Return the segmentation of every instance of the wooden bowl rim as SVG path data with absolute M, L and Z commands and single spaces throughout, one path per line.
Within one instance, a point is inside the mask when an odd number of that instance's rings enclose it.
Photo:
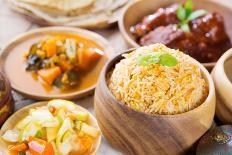
M 125 28 L 125 25 L 124 20 L 125 16 L 128 12 L 128 10 L 132 7 L 137 6 L 135 5 L 139 6 L 140 3 L 142 3 L 146 2 L 146 0 L 144 1 L 138 0 L 136 1 L 135 1 L 131 3 L 126 7 L 125 8 L 125 9 L 120 17 L 118 22 L 119 30 L 120 30 L 122 35 L 129 44 L 133 47 L 138 48 L 136 47 L 141 47 L 138 43 L 129 36 Z M 211 3 L 215 5 L 218 5 L 225 8 L 229 10 L 231 10 L 231 14 L 232 13 L 232 9 L 228 6 L 221 3 L 219 3 L 215 1 L 209 0 L 205 0 L 209 3 Z M 200 63 L 207 68 L 211 68 L 215 66 L 217 62 L 210 62 L 206 63 Z
M 230 87 L 232 91 L 232 83 L 229 79 L 228 76 L 225 71 L 225 61 L 226 61 L 231 58 L 232 58 L 232 48 L 230 49 L 223 54 L 217 63 L 215 67 L 215 68 L 217 71 L 218 72 L 214 74 L 216 74 L 223 75 L 219 77 L 221 78 L 220 80 L 224 82 L 226 86 Z
M 205 78 L 203 78 L 207 81 L 209 90 L 208 95 L 204 102 L 200 104 L 200 105 L 193 109 L 183 113 L 173 114 L 150 114 L 140 111 L 134 109 L 127 106 L 121 102 L 117 100 L 113 94 L 112 94 L 107 85 L 106 78 L 108 71 L 118 62 L 122 59 L 122 55 L 130 52 L 134 50 L 136 48 L 132 48 L 115 56 L 108 61 L 104 67 L 101 73 L 100 80 L 98 80 L 102 82 L 103 89 L 107 96 L 109 96 L 113 101 L 113 103 L 116 103 L 121 109 L 125 109 L 126 111 L 130 111 L 134 113 L 137 113 L 144 117 L 149 117 L 151 118 L 158 117 L 173 118 L 180 117 L 180 118 L 187 115 L 191 113 L 193 114 L 194 113 L 195 115 L 195 112 L 200 110 L 206 106 L 206 104 L 211 104 L 210 101 L 215 98 L 215 89 L 214 84 L 212 78 L 206 68 L 200 63 L 196 60 L 190 57 L 196 65 L 198 65 L 202 72 Z
M 34 29 L 20 35 L 19 35 L 11 40 L 3 47 L 1 51 L 0 60 L 3 60 L 4 55 L 8 55 L 10 51 L 7 50 L 11 45 L 22 39 L 32 35 L 35 34 L 49 32 L 65 32 L 69 33 L 72 32 L 84 37 L 92 40 L 100 45 L 104 50 L 105 57 L 109 60 L 110 56 L 110 53 L 114 52 L 112 47 L 106 39 L 102 36 L 92 31 L 87 30 L 79 28 L 75 28 L 66 26 L 52 26 L 50 27 L 46 27 Z M 27 97 L 34 99 L 45 100 L 47 100 L 55 98 L 68 99 L 76 99 L 81 98 L 88 95 L 93 92 L 96 87 L 97 84 L 95 84 L 90 87 L 80 91 L 74 92 L 76 91 L 66 94 L 57 94 L 49 95 L 51 94 L 44 95 L 28 92 L 23 90 L 12 83 L 10 82 L 13 89 L 14 90 L 22 94 Z M 5 62 L 1 65 L 0 63 L 0 67 L 4 74 L 5 74 L 4 67 L 5 63 Z M 96 39 L 96 37 L 98 41 L 95 41 L 94 38 Z M 86 36 L 83 35 L 86 34 Z
M 35 103 L 34 103 L 26 106 L 17 111 L 12 115 L 8 118 L 2 126 L 1 129 L 1 134 L 3 130 L 7 130 L 8 128 L 7 123 L 8 125 L 7 121 L 8 122 L 15 117 L 13 116 L 21 113 L 23 112 L 21 111 L 27 111 L 31 109 L 32 108 L 41 107 L 47 105 L 48 101 L 40 101 Z M 79 105 L 76 104 L 74 105 L 81 109 L 87 112 L 93 121 L 94 125 L 96 125 L 96 126 L 100 131 L 100 128 L 96 119 L 88 110 L 83 107 Z M 95 150 L 93 150 L 91 154 L 94 155 L 95 155 L 95 154 L 99 148 L 101 143 L 101 135 L 99 135 L 98 139 L 96 141 L 96 146 Z M 0 139 L 1 141 L 1 136 Z M 1 154 L 1 150 L 0 152 Z

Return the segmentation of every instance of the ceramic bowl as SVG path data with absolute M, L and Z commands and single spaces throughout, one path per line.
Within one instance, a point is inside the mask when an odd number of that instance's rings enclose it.
M 12 115 L 3 125 L 0 131 L 0 135 L 2 135 L 6 131 L 14 128 L 15 124 L 17 124 L 17 123 L 28 115 L 30 109 L 47 105 L 47 101 L 41 101 L 43 102 L 38 102 L 25 107 L 21 109 Z M 85 109 L 82 107 L 78 105 L 76 105 L 78 109 L 80 109 L 84 111 L 88 112 L 88 113 L 90 117 L 90 122 L 91 126 L 93 126 L 99 128 L 98 125 L 97 121 L 93 115 Z M 0 155 L 2 150 L 3 154 L 3 155 L 8 154 L 8 147 L 10 144 L 5 142 L 0 136 Z M 101 136 L 99 136 L 96 141 L 92 148 L 92 150 L 90 153 L 90 155 L 95 155 L 101 143 Z
M 11 90 L 12 90 L 9 82 L 7 78 L 1 73 L 0 74 L 0 126 L 4 123 L 7 118 L 13 113 L 14 107 L 14 103 Z
M 212 72 L 212 76 L 214 81 L 216 92 L 217 99 L 216 108 L 216 115 L 219 120 L 224 124 L 232 124 L 232 93 L 231 95 L 232 89 L 232 49 L 230 49 L 220 58 Z
M 5 74 L 8 78 L 14 90 L 29 98 L 40 100 L 48 100 L 56 98 L 65 99 L 76 99 L 81 98 L 93 93 L 97 82 L 97 79 L 103 66 L 106 63 L 113 52 L 113 49 L 107 40 L 98 34 L 94 32 L 78 28 L 64 27 L 46 27 L 33 30 L 19 36 L 10 41 L 2 50 L 0 61 L 0 68 Z M 104 52 L 104 56 L 100 59 L 91 71 L 85 74 L 85 78 L 84 78 L 85 84 L 81 85 L 73 90 L 71 91 L 64 92 L 52 87 L 52 90 L 56 91 L 48 91 L 39 80 L 32 76 L 31 72 L 25 72 L 26 65 L 25 60 L 25 55 L 30 48 L 32 44 L 37 42 L 45 37 L 49 35 L 55 35 L 57 34 L 66 34 L 77 35 L 85 38 L 96 43 L 101 47 Z
M 194 144 L 210 127 L 214 118 L 215 108 L 215 94 L 214 85 L 211 77 L 207 70 L 202 65 L 196 61 L 194 61 L 200 68 L 205 79 L 209 87 L 209 93 L 207 98 L 201 105 L 194 109 L 184 113 L 172 115 L 151 115 L 141 112 L 136 111 L 123 104 L 115 98 L 108 88 L 106 81 L 106 77 L 110 70 L 122 59 L 122 55 L 120 54 L 110 60 L 102 70 L 95 93 L 94 104 L 95 114 L 103 134 L 111 144 L 123 151 L 126 154 L 136 155 L 147 154 L 157 155 L 160 154 L 179 154 L 186 153 Z
M 183 2 L 180 0 L 143 0 L 141 1 L 135 1 L 128 6 L 121 17 L 119 21 L 119 27 L 122 34 L 126 42 L 132 47 L 139 47 L 140 45 L 136 42 L 135 38 L 130 32 L 130 27 L 140 22 L 143 17 L 148 15 L 154 13 L 158 8 L 167 6 L 172 4 L 176 2 Z M 230 38 L 231 40 L 232 38 L 232 23 L 231 18 L 232 12 L 232 8 L 228 7 L 231 5 L 226 5 L 225 3 L 221 3 L 217 1 L 209 0 L 193 0 L 194 4 L 195 7 L 198 8 L 205 9 L 209 11 L 213 11 L 218 12 L 224 17 L 224 19 L 226 30 Z M 209 71 L 213 68 L 216 63 L 217 62 L 212 62 L 210 63 L 203 63 L 203 64 Z
M 220 155 L 218 154 L 222 155 L 231 154 L 232 150 L 232 146 L 230 145 L 232 141 L 231 137 L 232 135 L 232 126 L 230 125 L 225 125 L 221 126 L 215 127 L 210 130 L 201 138 L 197 147 L 196 154 L 197 155 Z

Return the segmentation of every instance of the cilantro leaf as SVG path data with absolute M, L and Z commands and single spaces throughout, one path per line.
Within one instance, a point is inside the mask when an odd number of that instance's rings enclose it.
M 208 12 L 206 10 L 200 9 L 202 10 L 197 10 L 193 12 L 188 16 L 187 20 L 190 21 L 197 18 L 206 14 Z
M 159 60 L 160 59 L 159 63 L 164 66 L 171 67 L 177 65 L 178 63 L 177 59 L 175 57 L 168 53 L 167 53 L 160 55 L 160 56 Z
M 152 53 L 148 53 L 150 54 L 146 54 L 138 56 L 136 60 L 137 64 L 142 66 L 146 66 L 151 64 L 155 64 L 159 62 L 159 55 L 161 54 L 156 53 L 158 54 Z
M 170 54 L 168 53 L 160 54 L 162 53 L 149 53 L 147 54 L 139 55 L 136 59 L 137 64 L 141 66 L 147 66 L 151 64 L 158 64 L 158 63 L 164 66 L 170 67 L 175 66 L 178 62 L 176 58 Z
M 192 0 L 186 0 L 185 5 L 184 3 L 184 7 L 186 11 L 186 16 L 188 17 L 191 13 L 193 9 L 193 5 Z
M 184 7 L 183 6 L 179 6 L 176 12 L 177 16 L 180 21 L 182 21 L 186 19 L 186 11 Z
M 180 25 L 180 27 L 183 31 L 187 32 L 191 31 L 190 30 L 188 23 L 184 23 Z
M 188 23 L 188 22 L 201 16 L 202 16 L 207 13 L 207 11 L 202 9 L 200 10 L 193 11 L 193 4 L 192 0 L 186 0 L 184 4 L 179 6 L 177 10 L 176 11 L 177 18 L 180 20 L 180 24 L 179 22 L 178 27 L 182 29 L 183 31 L 187 32 L 191 31 L 190 30 Z

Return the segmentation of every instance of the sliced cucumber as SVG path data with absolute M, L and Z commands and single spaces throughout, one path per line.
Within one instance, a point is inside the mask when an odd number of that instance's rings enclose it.
M 59 155 L 56 145 L 54 141 L 52 141 L 50 142 L 53 148 L 54 152 L 55 155 Z
M 89 135 L 95 138 L 99 136 L 100 135 L 100 131 L 96 128 L 86 124 L 87 123 L 82 123 L 81 131 L 88 135 Z
M 82 121 L 76 121 L 75 124 L 76 129 L 79 131 L 81 130 L 82 126 Z
M 43 134 L 42 135 L 42 130 L 38 130 L 36 134 L 35 135 L 36 138 L 42 138 Z
M 63 122 L 65 119 L 66 118 L 64 109 L 59 109 L 57 113 L 56 117 L 60 124 L 63 124 Z
M 73 148 L 72 149 L 71 138 L 70 136 L 70 140 L 66 141 L 64 141 L 64 142 L 60 144 L 60 150 L 62 155 L 67 155 L 71 152 Z
M 77 120 L 82 121 L 87 121 L 89 118 L 89 114 L 87 112 L 81 111 L 76 109 L 76 110 L 71 111 L 75 114 Z
M 16 129 L 22 130 L 23 129 L 31 122 L 33 121 L 33 118 L 29 115 L 27 116 L 19 122 L 16 124 Z
M 14 143 L 19 141 L 19 132 L 14 130 L 9 130 L 5 132 L 2 137 L 3 139 L 4 140 L 8 142 L 10 142 Z
M 58 126 L 59 124 L 58 120 L 56 119 L 55 118 L 50 112 L 47 107 L 45 107 L 37 109 L 32 112 L 31 111 L 31 115 L 33 118 L 34 119 L 40 124 L 44 127 L 51 127 Z
M 72 139 L 74 135 L 75 134 L 73 130 L 69 130 L 67 131 L 66 131 L 62 138 L 60 147 L 61 149 L 62 154 L 63 154 L 65 155 L 70 153 L 72 149 L 72 145 L 71 142 L 72 144 Z
M 66 151 L 69 149 L 65 150 L 67 149 L 64 150 L 63 145 L 67 146 L 66 145 L 67 141 L 65 144 L 62 144 L 63 137 L 64 135 L 67 131 L 73 131 L 73 126 L 72 121 L 68 118 L 66 118 L 63 123 L 59 130 L 58 134 L 57 135 L 56 141 L 56 145 L 58 149 L 59 153 L 64 154 L 66 154 Z
M 28 139 L 30 136 L 35 137 L 35 136 L 37 133 L 38 132 L 42 130 L 42 126 L 36 122 L 32 122 L 28 124 L 21 132 L 19 136 L 21 142 L 22 141 L 28 140 Z
M 48 107 L 54 107 L 58 109 L 59 109 L 63 108 L 68 110 L 71 111 L 75 109 L 76 107 L 76 106 L 73 102 L 65 100 L 57 99 L 56 100 L 52 100 L 48 102 Z
M 47 138 L 48 142 L 50 142 L 56 139 L 58 132 L 60 128 L 60 126 L 55 126 L 57 127 L 48 127 L 46 128 Z

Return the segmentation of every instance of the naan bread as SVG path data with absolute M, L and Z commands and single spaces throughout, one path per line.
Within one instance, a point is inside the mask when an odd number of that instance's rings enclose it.
M 18 2 L 22 2 L 28 4 L 30 4 L 34 6 L 44 8 L 51 9 L 59 11 L 69 12 L 74 10 L 83 9 L 89 7 L 93 4 L 94 4 L 95 0 L 17 0 Z
M 68 13 L 64 14 L 59 12 L 51 11 L 51 9 L 47 10 L 43 9 L 40 7 L 30 4 L 22 2 L 19 2 L 19 0 L 7 0 L 10 4 L 11 8 L 33 19 L 39 23 L 41 24 L 48 25 L 56 25 L 77 26 L 87 28 L 100 28 L 105 27 L 111 23 L 116 22 L 122 11 L 125 5 L 127 5 L 131 0 L 95 0 L 95 2 L 88 9 L 84 9 L 85 11 L 80 12 L 76 12 L 76 10 L 74 10 Z

